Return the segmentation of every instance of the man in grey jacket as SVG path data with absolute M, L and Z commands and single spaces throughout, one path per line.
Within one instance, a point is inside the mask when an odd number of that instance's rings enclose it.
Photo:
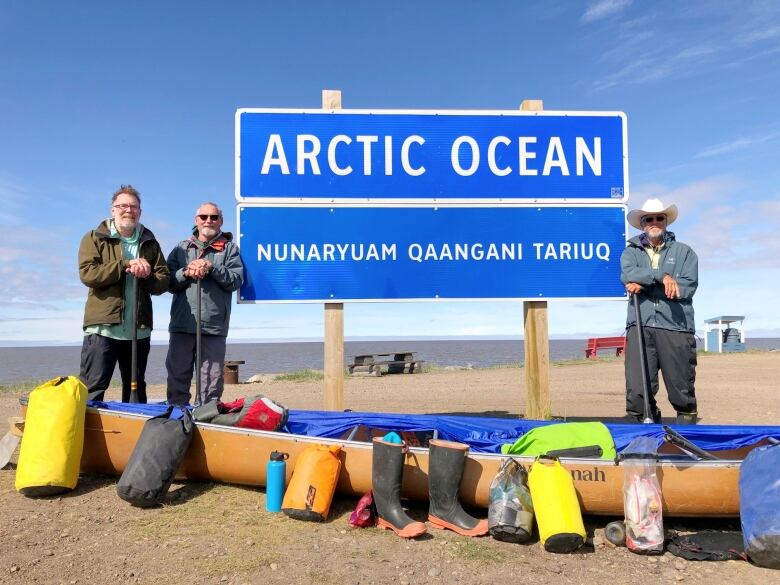
M 621 257 L 621 279 L 631 297 L 628 307 L 625 364 L 627 418 L 644 419 L 643 380 L 640 351 L 636 329 L 636 312 L 634 303 L 639 302 L 649 379 L 651 416 L 655 422 L 661 422 L 661 412 L 656 403 L 655 396 L 658 390 L 658 371 L 661 370 L 669 399 L 676 411 L 678 424 L 695 424 L 697 420 L 697 405 L 695 393 L 695 368 L 697 363 L 694 314 L 692 300 L 698 286 L 698 258 L 690 247 L 676 240 L 674 234 L 666 228 L 676 220 L 678 213 L 676 205 L 665 206 L 659 199 L 648 199 L 641 208 L 628 212 L 628 222 L 643 232 L 630 240 Z
M 196 397 L 197 404 L 220 398 L 224 388 L 223 371 L 233 292 L 241 287 L 243 280 L 243 266 L 237 246 L 229 232 L 222 232 L 223 216 L 218 206 L 209 202 L 201 205 L 196 212 L 192 237 L 180 242 L 169 254 L 167 262 L 171 274 L 170 287 L 173 297 L 171 308 L 169 349 L 166 360 L 167 378 L 167 399 L 170 404 L 188 404 L 196 352 L 196 331 L 197 281 L 201 280 L 201 348 L 202 362 L 200 369 L 202 396 Z

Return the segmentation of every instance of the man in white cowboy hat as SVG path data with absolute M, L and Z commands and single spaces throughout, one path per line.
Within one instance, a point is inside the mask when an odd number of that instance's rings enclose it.
M 665 206 L 659 199 L 648 199 L 640 209 L 631 210 L 628 215 L 628 222 L 643 233 L 630 239 L 621 256 L 621 280 L 632 297 L 628 306 L 625 365 L 627 417 L 639 420 L 644 419 L 643 378 L 639 345 L 636 330 L 636 311 L 633 303 L 639 302 L 649 376 L 651 416 L 655 422 L 661 422 L 661 412 L 656 403 L 655 396 L 658 390 L 658 371 L 661 370 L 669 399 L 676 411 L 678 424 L 695 424 L 697 420 L 697 405 L 694 386 L 697 361 L 694 314 L 692 299 L 698 285 L 698 257 L 690 247 L 676 240 L 674 234 L 666 229 L 677 219 L 678 211 L 676 205 Z

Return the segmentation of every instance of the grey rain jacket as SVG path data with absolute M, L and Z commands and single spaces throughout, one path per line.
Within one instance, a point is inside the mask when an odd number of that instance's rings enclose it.
M 625 284 L 632 282 L 638 283 L 645 288 L 639 293 L 641 318 L 644 326 L 695 333 L 695 323 L 692 299 L 698 287 L 698 259 L 696 253 L 687 245 L 676 241 L 673 232 L 666 232 L 664 246 L 661 251 L 658 269 L 652 269 L 649 256 L 643 247 L 647 240 L 644 234 L 631 238 L 621 256 L 621 281 Z M 664 292 L 663 277 L 667 273 L 677 281 L 681 297 L 677 299 L 668 299 Z M 628 303 L 627 327 L 635 324 L 635 310 L 633 300 Z
M 173 294 L 169 332 L 196 334 L 196 314 L 197 290 L 196 281 L 183 275 L 186 266 L 195 259 L 202 258 L 209 260 L 213 266 L 201 283 L 201 307 L 202 333 L 210 335 L 227 336 L 231 311 L 231 301 L 232 293 L 240 288 L 243 282 L 243 266 L 238 247 L 229 232 L 224 232 L 210 245 L 202 249 L 191 239 L 183 240 L 172 250 L 167 259 L 167 264 L 171 274 L 170 290 Z

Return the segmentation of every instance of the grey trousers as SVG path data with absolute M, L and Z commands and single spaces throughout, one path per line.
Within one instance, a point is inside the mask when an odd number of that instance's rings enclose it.
M 644 326 L 643 335 L 650 381 L 650 393 L 649 400 L 652 414 L 658 411 L 655 397 L 659 387 L 658 373 L 660 368 L 670 401 L 677 413 L 697 413 L 697 403 L 695 393 L 695 368 L 697 364 L 696 343 L 694 334 Z M 643 388 L 643 379 L 636 326 L 627 329 L 626 336 L 625 369 L 626 387 L 626 410 L 629 414 L 644 415 Z
M 188 404 L 191 397 L 190 390 L 195 366 L 196 350 L 196 334 L 171 332 L 166 362 L 167 376 L 167 397 L 168 403 L 177 405 Z M 201 389 L 200 401 L 196 398 L 196 402 L 203 403 L 221 398 L 224 388 L 223 372 L 226 350 L 226 337 L 222 336 L 201 334 L 201 352 L 202 364 L 200 369 Z

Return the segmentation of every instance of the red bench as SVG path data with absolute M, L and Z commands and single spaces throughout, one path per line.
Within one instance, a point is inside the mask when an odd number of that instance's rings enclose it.
M 589 338 L 585 349 L 585 357 L 589 359 L 598 359 L 597 351 L 601 349 L 616 349 L 616 356 L 622 356 L 625 350 L 626 338 L 621 336 L 622 337 L 611 337 Z

